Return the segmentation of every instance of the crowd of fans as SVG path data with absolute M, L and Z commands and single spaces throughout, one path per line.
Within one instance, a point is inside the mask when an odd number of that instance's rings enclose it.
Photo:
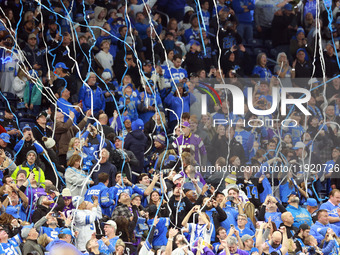
M 139 254 L 187 255 L 191 254 L 252 255 L 272 254 L 331 255 L 340 254 L 339 238 L 340 234 L 340 84 L 339 71 L 340 1 L 248 0 L 157 1 L 67 0 L 0 0 L 0 27 L 0 114 L 0 254 L 104 254 L 108 255 Z M 272 89 L 283 87 L 307 89 L 312 93 L 309 102 L 302 105 L 311 113 L 307 116 L 300 108 L 289 106 L 285 117 L 281 115 L 280 106 L 271 114 L 255 115 L 253 109 L 267 111 L 277 101 Z M 254 102 L 252 108 L 245 102 L 245 115 L 233 114 L 233 98 L 225 89 L 214 89 L 215 84 L 232 84 L 244 92 L 246 101 Z M 206 112 L 202 111 L 203 95 L 208 95 Z M 290 99 L 297 99 L 302 95 L 297 91 L 286 96 Z M 287 120 L 289 125 L 280 125 L 281 120 Z

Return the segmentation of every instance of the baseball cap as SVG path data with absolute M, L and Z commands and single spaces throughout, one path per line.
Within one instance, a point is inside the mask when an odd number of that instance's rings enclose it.
M 55 68 L 57 68 L 70 69 L 64 64 L 66 63 L 60 62 L 58 62 L 55 66 Z
M 176 174 L 173 179 L 173 183 L 174 182 L 179 179 L 184 177 L 180 174 Z
M 117 225 L 115 221 L 111 220 L 106 221 L 108 222 L 104 222 L 104 225 L 109 225 L 115 228 L 116 229 L 117 229 Z
M 185 121 L 186 122 L 183 122 L 181 126 L 184 127 L 190 127 L 190 126 L 189 122 Z
M 60 232 L 60 234 L 65 234 L 73 236 L 71 237 L 74 238 L 74 237 L 71 230 L 68 228 L 63 228 Z
M 0 140 L 1 138 L 4 142 L 9 143 L 10 143 L 10 135 L 6 133 L 1 133 L 0 136 Z
M 36 40 L 36 35 L 34 33 L 30 33 L 32 34 L 29 34 L 28 39 L 35 38 Z
M 250 239 L 254 239 L 252 238 L 254 237 L 248 234 L 246 234 L 241 237 L 241 241 L 244 242 Z
M 317 203 L 316 199 L 312 198 L 308 198 L 306 202 L 304 204 L 308 206 L 315 207 L 317 207 Z
M 293 148 L 291 149 L 296 150 L 301 148 L 305 148 L 305 144 L 302 142 L 297 142 Z
M 143 66 L 150 65 L 148 64 L 152 65 L 152 62 L 149 60 L 147 60 L 143 62 Z
M 131 196 L 131 200 L 132 200 L 137 197 L 143 198 L 142 197 L 142 196 L 136 193 L 135 193 Z
M 43 116 L 47 117 L 47 113 L 44 111 L 40 112 L 36 117 L 36 119 L 38 119 L 42 116 Z
M 293 10 L 293 6 L 292 5 L 288 3 L 288 5 L 287 3 L 284 7 L 283 6 L 284 10 L 291 11 Z
M 30 231 L 34 226 L 33 222 L 32 224 L 28 225 L 23 227 L 21 231 L 21 236 L 24 240 L 25 239 L 28 237 Z
M 133 42 L 132 37 L 128 36 L 127 35 L 125 42 L 128 44 L 133 44 Z
M 144 129 L 144 122 L 140 119 L 135 120 L 137 121 L 132 122 L 131 126 L 132 130 L 133 131 L 137 130 L 141 130 Z

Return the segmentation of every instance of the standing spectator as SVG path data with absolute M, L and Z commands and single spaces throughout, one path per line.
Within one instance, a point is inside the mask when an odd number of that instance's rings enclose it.
M 65 171 L 65 175 L 66 187 L 71 190 L 72 197 L 79 196 L 84 196 L 87 190 L 87 185 L 90 184 L 94 184 L 94 182 L 89 178 L 87 176 L 83 170 L 81 170 L 82 166 L 81 165 L 81 157 L 78 155 L 73 155 L 69 160 L 67 164 L 69 166 L 68 167 Z M 87 181 L 85 180 L 88 179 Z
M 138 119 L 132 123 L 132 132 L 128 133 L 125 139 L 124 145 L 124 149 L 129 150 L 134 153 L 139 162 L 139 166 L 137 167 L 132 167 L 132 171 L 134 171 L 138 173 L 142 173 L 144 168 L 144 152 L 146 148 L 147 144 L 147 139 L 143 132 L 144 126 L 144 122 L 140 119 Z M 132 180 L 136 180 L 136 176 L 133 176 Z
M 99 174 L 103 173 L 107 173 L 109 176 L 109 182 L 108 187 L 110 187 L 115 186 L 116 182 L 115 183 L 115 178 L 117 173 L 117 169 L 115 165 L 114 165 L 109 162 L 110 154 L 108 150 L 104 148 L 101 151 L 101 160 L 100 160 L 98 165 L 94 165 L 94 171 L 92 168 L 93 173 L 93 177 L 94 183 L 96 186 L 99 182 Z
M 90 72 L 88 76 L 88 80 L 87 82 L 88 86 L 84 83 L 79 92 L 79 102 L 82 102 L 83 106 L 83 111 L 85 112 L 90 109 L 93 110 L 93 114 L 97 114 L 100 110 L 104 110 L 105 108 L 105 97 L 104 97 L 102 89 L 97 85 L 96 80 L 96 74 L 92 72 Z
M 239 22 L 239 23 L 237 28 L 238 32 L 242 38 L 244 43 L 249 41 L 253 39 L 253 23 L 252 25 L 253 16 L 252 12 L 249 12 L 254 10 L 255 6 L 253 2 L 254 1 L 249 0 L 243 1 L 238 0 L 234 0 L 233 2 L 232 0 L 232 7 L 235 12 L 237 18 Z

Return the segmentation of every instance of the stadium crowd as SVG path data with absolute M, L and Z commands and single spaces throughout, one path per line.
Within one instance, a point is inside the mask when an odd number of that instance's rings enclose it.
M 12 255 L 43 254 L 90 254 L 121 255 L 125 254 L 206 255 L 318 254 L 331 255 L 340 254 L 340 80 L 339 73 L 340 1 L 294 0 L 217 0 L 188 1 L 182 0 L 131 0 L 124 2 L 108 0 L 40 0 L 0 0 L 0 116 L 0 254 Z M 253 110 L 269 110 L 278 101 L 272 91 L 285 87 L 296 88 L 286 98 L 297 100 L 304 88 L 311 92 L 310 100 L 302 105 L 311 115 L 304 114 L 301 107 L 288 106 L 287 116 L 282 116 L 279 105 L 272 114 L 258 115 Z M 219 83 L 232 84 L 245 94 L 244 115 L 233 114 L 234 99 L 227 90 L 214 88 Z M 207 112 L 202 112 L 203 96 L 207 96 Z M 279 125 L 281 120 L 287 120 L 289 125 Z

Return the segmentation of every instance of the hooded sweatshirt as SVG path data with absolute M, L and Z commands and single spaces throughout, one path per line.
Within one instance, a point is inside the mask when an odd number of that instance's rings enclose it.
M 107 12 L 106 8 L 105 8 L 98 6 L 94 9 L 95 16 L 94 14 L 94 19 L 90 20 L 89 24 L 90 26 L 94 26 L 103 27 L 103 26 L 106 21 L 105 16 L 106 18 Z M 96 38 L 98 38 L 100 36 L 101 30 L 98 28 L 92 28 L 92 30 Z M 105 15 L 104 19 L 100 20 L 99 19 L 99 15 L 103 9 L 104 11 L 105 9 Z

